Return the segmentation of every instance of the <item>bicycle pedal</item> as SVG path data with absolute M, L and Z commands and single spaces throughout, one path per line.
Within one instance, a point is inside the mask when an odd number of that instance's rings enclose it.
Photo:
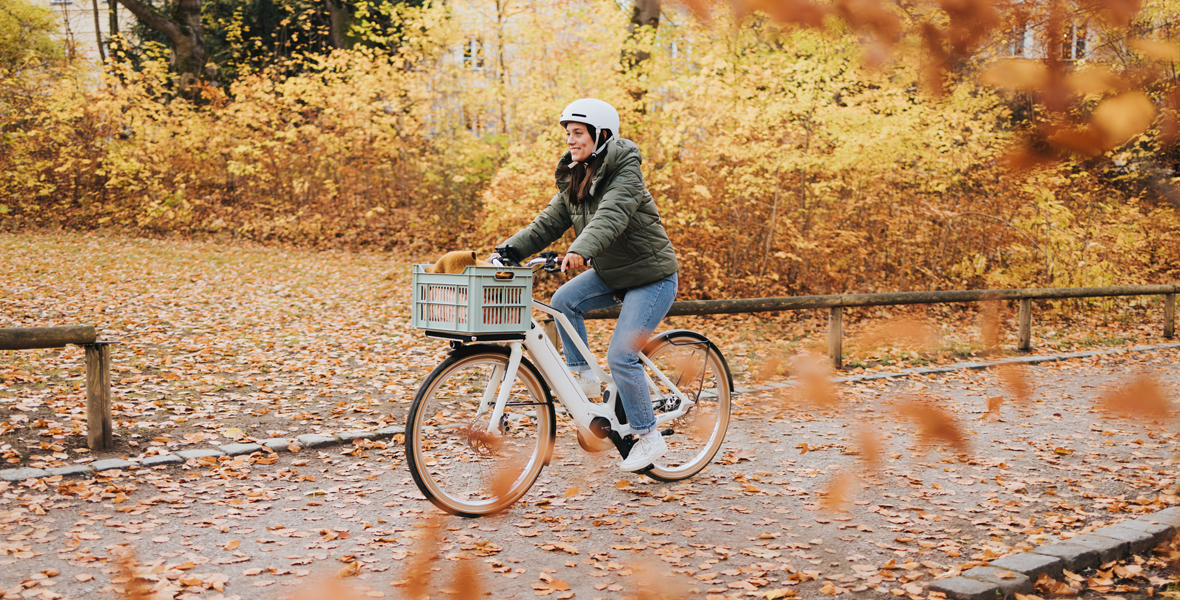
M 671 436 L 675 433 L 673 428 L 666 428 L 660 431 L 660 432 L 662 436 L 666 437 Z

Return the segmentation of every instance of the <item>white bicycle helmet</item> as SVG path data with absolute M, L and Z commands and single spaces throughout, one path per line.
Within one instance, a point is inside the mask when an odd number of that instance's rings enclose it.
M 570 103 L 562 112 L 559 121 L 563 127 L 570 122 L 583 123 L 594 127 L 600 139 L 602 130 L 610 130 L 615 138 L 619 137 L 620 118 L 615 108 L 605 101 L 589 98 L 583 98 Z

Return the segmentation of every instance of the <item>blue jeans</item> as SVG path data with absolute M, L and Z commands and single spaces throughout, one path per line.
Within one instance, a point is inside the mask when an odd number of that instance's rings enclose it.
M 655 417 L 643 367 L 638 358 L 639 352 L 668 311 L 675 297 L 678 285 L 677 275 L 673 274 L 649 284 L 626 289 L 620 313 L 607 351 L 607 361 L 630 426 L 638 433 L 645 433 L 655 427 Z M 587 312 L 620 304 L 615 292 L 593 270 L 588 270 L 562 285 L 553 296 L 552 305 L 567 317 L 583 342 L 588 341 L 583 315 Z M 588 364 L 572 342 L 564 328 L 558 327 L 567 366 L 574 372 L 588 370 Z

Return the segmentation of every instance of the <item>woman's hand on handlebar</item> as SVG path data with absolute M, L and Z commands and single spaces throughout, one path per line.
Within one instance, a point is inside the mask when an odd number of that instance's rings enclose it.
M 585 268 L 586 264 L 585 260 L 582 256 L 572 252 L 567 252 L 561 262 L 561 271 L 565 273 L 568 269 L 579 270 Z

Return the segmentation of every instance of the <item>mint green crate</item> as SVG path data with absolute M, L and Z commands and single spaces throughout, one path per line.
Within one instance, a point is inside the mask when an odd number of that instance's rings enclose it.
M 523 333 L 529 331 L 531 320 L 533 271 L 529 268 L 467 266 L 462 274 L 427 273 L 425 269 L 429 264 L 414 264 L 412 274 L 413 292 L 412 321 L 413 327 L 433 331 L 471 334 L 490 333 Z

